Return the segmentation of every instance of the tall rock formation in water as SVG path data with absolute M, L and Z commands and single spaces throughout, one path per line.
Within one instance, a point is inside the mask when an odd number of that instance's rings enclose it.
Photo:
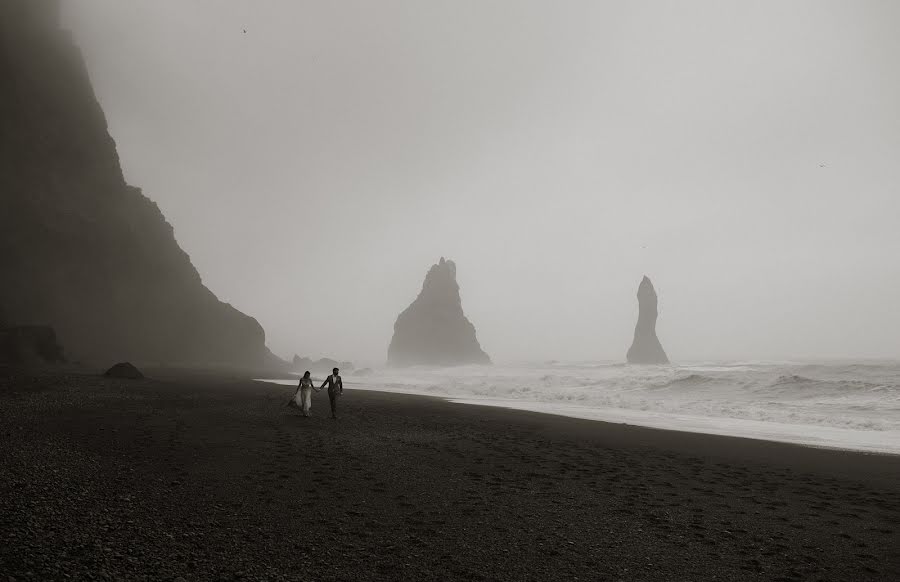
M 639 286 L 637 294 L 639 309 L 638 320 L 635 329 L 633 342 L 627 353 L 627 362 L 637 364 L 667 364 L 669 361 L 656 334 L 656 323 L 658 315 L 658 304 L 657 295 L 650 279 L 644 276 Z
M 396 366 L 423 365 L 447 366 L 469 364 L 490 364 L 490 358 L 480 347 L 474 326 L 463 313 L 456 275 L 455 263 L 442 257 L 438 264 L 433 265 L 427 274 L 421 291 L 415 301 L 399 315 L 394 326 L 394 333 L 388 352 L 388 364 Z
M 264 331 L 257 321 L 218 299 L 203 283 L 156 204 L 125 182 L 114 142 L 108 133 L 106 119 L 93 91 L 83 59 L 67 31 L 60 29 L 57 0 L 3 0 L 0 4 L 0 192 L 0 310 L 9 325 L 38 324 L 53 326 L 70 356 L 79 359 L 263 365 L 278 362 L 265 347 Z

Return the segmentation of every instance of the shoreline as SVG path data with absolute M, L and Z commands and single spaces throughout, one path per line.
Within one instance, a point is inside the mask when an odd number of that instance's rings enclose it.
M 666 431 L 683 432 L 775 442 L 818 448 L 893 456 L 900 456 L 900 434 L 896 431 L 865 431 L 818 425 L 789 424 L 738 418 L 714 417 L 703 417 L 626 409 L 604 409 L 592 407 L 500 398 L 457 396 L 427 393 L 423 391 L 388 389 L 366 385 L 364 381 L 352 379 L 344 382 L 347 389 L 436 398 L 452 403 L 476 406 L 484 406 L 546 414 L 568 418 L 649 428 Z M 254 378 L 254 381 L 287 386 L 297 380 Z
M 146 370 L 148 380 L 127 381 L 70 373 L 0 377 L 0 528 L 7 535 L 0 549 L 0 570 L 18 579 L 30 572 L 38 579 L 85 578 L 90 575 L 133 580 L 184 579 L 269 580 L 714 580 L 892 580 L 900 578 L 900 457 L 599 422 L 495 407 L 462 406 L 439 398 L 350 389 L 341 399 L 338 421 L 327 419 L 328 399 L 322 392 L 313 396 L 313 418 L 305 419 L 284 405 L 292 389 L 232 375 Z
M 625 409 L 612 409 L 600 410 L 587 408 L 580 416 L 577 405 L 569 407 L 538 403 L 519 403 L 513 400 L 503 401 L 498 399 L 482 401 L 474 399 L 447 397 L 448 401 L 456 403 L 477 406 L 492 406 L 513 410 L 518 410 L 627 426 L 639 426 L 643 428 L 673 432 L 681 432 L 779 443 L 820 449 L 889 456 L 900 456 L 900 445 L 887 447 L 877 444 L 869 445 L 865 448 L 844 444 L 819 442 L 813 438 L 803 435 L 791 440 L 782 434 L 758 434 L 730 431 L 726 428 L 719 429 L 712 426 L 719 421 L 732 424 L 753 424 L 761 427 L 778 427 L 782 430 L 799 429 L 806 427 L 821 429 L 824 427 L 805 425 L 789 425 L 743 419 L 704 417 L 689 417 L 688 422 L 694 422 L 692 429 L 662 422 L 658 424 L 640 417 L 640 411 L 633 411 Z M 850 431 L 846 429 L 826 427 L 830 433 L 847 431 L 856 434 L 862 431 Z M 635 413 L 631 423 L 620 419 L 629 413 Z M 884 433 L 872 431 L 872 436 L 880 436 Z

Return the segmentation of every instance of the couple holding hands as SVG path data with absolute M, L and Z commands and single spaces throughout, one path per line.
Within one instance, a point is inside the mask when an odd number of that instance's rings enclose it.
M 314 387 L 309 371 L 306 371 L 300 381 L 297 390 L 288 405 L 295 405 L 301 409 L 304 417 L 310 417 L 311 401 L 311 395 L 313 390 L 319 391 L 327 386 L 331 410 L 331 418 L 336 419 L 336 408 L 338 396 L 342 394 L 343 390 L 342 380 L 339 374 L 339 368 L 333 368 L 332 374 L 328 376 L 319 388 Z

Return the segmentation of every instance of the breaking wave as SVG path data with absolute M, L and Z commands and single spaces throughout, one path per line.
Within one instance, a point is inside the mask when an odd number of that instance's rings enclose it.
M 344 378 L 348 387 L 439 396 L 446 398 L 608 420 L 619 418 L 637 424 L 767 438 L 900 453 L 900 363 L 830 363 L 706 362 L 674 366 L 630 366 L 621 364 L 548 362 L 538 365 L 443 368 L 380 369 L 369 376 Z

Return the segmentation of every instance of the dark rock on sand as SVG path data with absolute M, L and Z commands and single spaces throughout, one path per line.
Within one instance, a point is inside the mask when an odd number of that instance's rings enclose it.
M 0 103 L 3 119 L 0 147 L 0 309 L 11 325 L 50 323 L 73 358 L 93 360 L 135 359 L 176 363 L 219 363 L 270 366 L 278 360 L 266 349 L 264 331 L 257 321 L 218 299 L 204 284 L 186 253 L 178 246 L 172 229 L 155 203 L 124 181 L 115 143 L 107 131 L 107 122 L 94 93 L 83 59 L 70 34 L 59 27 L 59 2 L 48 0 L 4 0 L 0 5 Z
M 423 365 L 439 365 L 490 364 L 490 358 L 482 349 L 476 337 L 476 331 L 473 325 L 466 317 L 462 309 L 455 263 L 442 257 L 438 263 L 432 266 L 426 276 L 421 292 L 413 303 L 399 315 L 394 326 L 394 333 L 388 352 L 388 364 L 396 366 Z
M 16 364 L 42 362 L 56 363 L 65 361 L 63 349 L 59 344 L 56 334 L 52 327 L 46 326 L 17 326 L 5 329 L 0 329 L 0 362 L 4 362 Z
M 656 323 L 658 315 L 658 304 L 657 295 L 650 279 L 645 276 L 640 283 L 637 294 L 639 305 L 639 315 L 635 329 L 633 343 L 627 353 L 627 362 L 637 364 L 667 364 L 669 361 L 656 334 Z
M 144 378 L 143 374 L 133 365 L 128 362 L 122 362 L 116 364 L 104 373 L 105 376 L 109 377 L 131 379 L 140 379 Z

